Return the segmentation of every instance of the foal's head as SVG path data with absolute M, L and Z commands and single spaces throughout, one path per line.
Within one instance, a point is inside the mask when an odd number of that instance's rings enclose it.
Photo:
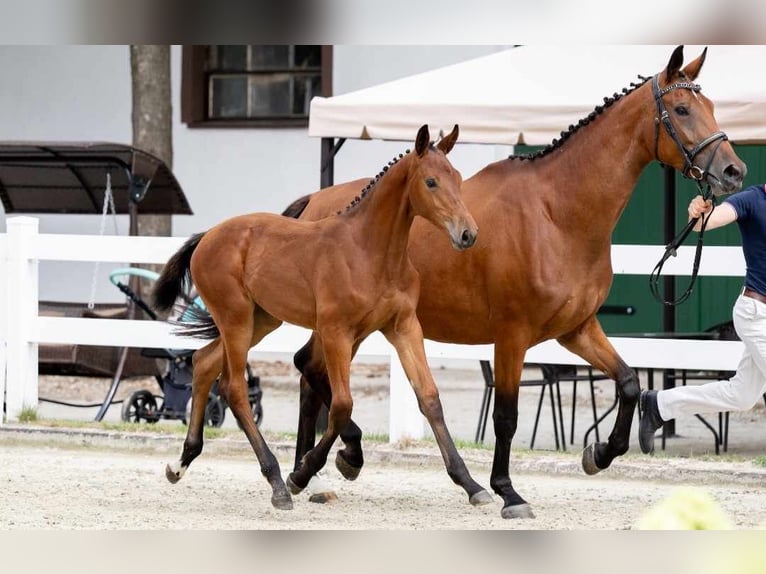
M 409 201 L 415 214 L 425 218 L 438 227 L 446 230 L 455 249 L 462 250 L 470 247 L 475 243 L 478 230 L 477 225 L 465 206 L 460 195 L 461 175 L 452 165 L 446 157 L 456 142 L 459 130 L 457 126 L 435 146 L 431 144 L 428 126 L 424 124 L 418 132 L 409 168 Z
M 692 179 L 708 182 L 715 193 L 731 193 L 741 188 L 746 169 L 745 164 L 739 159 L 725 135 L 721 132 L 714 115 L 714 105 L 701 91 L 699 86 L 694 83 L 704 63 L 707 49 L 698 57 L 683 68 L 683 46 L 678 46 L 674 51 L 665 69 L 651 79 L 657 114 L 656 118 L 655 155 L 658 160 L 674 167 Z

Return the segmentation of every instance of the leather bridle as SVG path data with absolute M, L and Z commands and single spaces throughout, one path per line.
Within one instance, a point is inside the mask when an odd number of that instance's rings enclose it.
M 660 124 L 664 126 L 667 133 L 676 145 L 684 159 L 684 166 L 681 172 L 686 178 L 693 180 L 704 200 L 711 199 L 715 209 L 715 199 L 710 186 L 709 177 L 717 178 L 708 172 L 718 149 L 723 142 L 728 140 L 728 136 L 722 131 L 715 132 L 694 146 L 691 150 L 687 150 L 680 140 L 662 99 L 664 95 L 675 89 L 687 89 L 698 93 L 701 89 L 698 84 L 686 81 L 671 84 L 662 89 L 659 88 L 658 74 L 652 78 L 652 87 L 657 107 L 657 115 L 655 119 L 655 159 L 662 164 L 658 154 L 659 150 Z M 683 230 L 667 245 L 663 256 L 650 275 L 649 281 L 652 294 L 656 300 L 666 305 L 677 305 L 688 299 L 691 294 L 698 273 L 705 229 L 712 210 L 703 220 L 698 237 L 691 279 L 687 289 L 678 299 L 667 301 L 660 295 L 658 283 L 660 274 L 665 261 L 671 256 L 676 256 L 677 250 L 697 223 L 699 218 L 691 219 Z M 698 154 L 709 145 L 715 145 L 704 169 L 693 163 Z M 707 184 L 705 189 L 702 184 L 703 180 Z

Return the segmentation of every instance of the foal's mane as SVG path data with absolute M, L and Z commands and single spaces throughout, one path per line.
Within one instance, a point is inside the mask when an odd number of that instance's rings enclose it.
M 378 183 L 388 170 L 396 164 L 408 154 L 410 153 L 410 149 L 406 149 L 404 153 L 401 153 L 393 158 L 382 169 L 373 179 L 370 179 L 366 187 L 362 190 L 360 194 L 356 196 L 344 210 L 338 210 L 335 215 L 340 215 L 343 211 L 347 212 L 355 207 L 369 194 L 376 188 Z M 436 149 L 432 141 L 429 144 L 429 150 L 434 151 Z
M 561 131 L 559 139 L 553 139 L 552 142 L 542 149 L 528 154 L 510 155 L 508 159 L 515 160 L 515 159 L 532 161 L 550 154 L 555 150 L 562 146 L 573 134 L 592 122 L 608 108 L 627 95 L 633 92 L 647 82 L 652 77 L 645 77 L 639 74 L 638 77 L 641 81 L 639 83 L 631 82 L 629 88 L 623 88 L 621 94 L 616 92 L 610 97 L 603 97 L 604 105 L 597 105 L 593 111 L 575 125 L 570 125 L 566 131 Z

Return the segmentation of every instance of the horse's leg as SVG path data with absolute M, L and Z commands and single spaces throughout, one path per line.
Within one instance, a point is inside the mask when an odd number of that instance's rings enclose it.
M 299 467 L 290 474 L 287 480 L 288 487 L 293 494 L 298 494 L 306 487 L 310 479 L 325 465 L 329 451 L 342 430 L 349 424 L 353 405 L 349 387 L 350 379 L 350 365 L 353 353 L 353 340 L 340 330 L 327 331 L 320 333 L 331 390 L 331 399 L 328 420 L 328 427 L 317 445 L 306 453 L 302 458 Z
M 330 407 L 332 395 L 322 349 L 318 337 L 314 334 L 305 346 L 295 354 L 294 363 L 302 375 L 300 385 L 300 410 L 294 471 L 299 468 L 303 457 L 315 445 L 317 415 L 322 404 Z M 352 420 L 340 434 L 345 446 L 336 453 L 336 467 L 347 480 L 354 480 L 358 477 L 364 462 L 361 444 L 362 431 Z M 359 343 L 355 343 L 352 352 L 352 356 L 356 353 Z
M 191 463 L 202 451 L 203 445 L 204 415 L 210 390 L 221 368 L 222 350 L 220 339 L 216 339 L 198 350 L 193 354 L 192 405 L 190 418 L 188 424 L 187 433 L 180 460 L 166 465 L 166 478 L 172 483 L 179 482 Z
M 635 409 L 640 393 L 640 385 L 636 372 L 627 365 L 617 353 L 606 336 L 598 320 L 593 316 L 584 323 L 576 330 L 558 339 L 564 347 L 580 356 L 596 368 L 604 372 L 616 382 L 619 401 L 619 405 L 614 427 L 606 443 L 590 444 L 583 452 L 582 465 L 585 472 L 592 475 L 608 467 L 614 459 L 628 451 L 631 427 Z
M 449 476 L 455 483 L 463 488 L 469 496 L 469 502 L 476 506 L 492 502 L 492 496 L 472 478 L 463 460 L 457 450 L 444 420 L 443 411 L 439 397 L 439 393 L 426 360 L 421 326 L 413 310 L 398 318 L 393 326 L 384 330 L 384 335 L 395 348 L 408 378 L 418 399 L 419 409 L 426 418 L 434 434 L 439 447 Z
M 503 498 L 504 503 L 501 512 L 502 518 L 535 518 L 529 505 L 515 490 L 511 481 L 509 469 L 511 449 L 511 443 L 517 429 L 518 415 L 519 382 L 521 377 L 526 346 L 506 336 L 495 338 L 495 402 L 493 412 L 493 419 L 495 438 L 494 456 L 490 482 L 492 489 Z
M 288 510 L 293 508 L 291 497 L 281 476 L 279 464 L 263 438 L 253 418 L 248 396 L 245 375 L 248 349 L 278 327 L 282 323 L 258 308 L 253 309 L 253 304 L 248 300 L 236 301 L 236 294 L 232 292 L 227 303 L 226 322 L 219 325 L 224 349 L 224 360 L 219 390 L 221 395 L 228 404 L 252 447 L 259 461 L 262 473 L 272 487 L 272 504 L 275 508 Z

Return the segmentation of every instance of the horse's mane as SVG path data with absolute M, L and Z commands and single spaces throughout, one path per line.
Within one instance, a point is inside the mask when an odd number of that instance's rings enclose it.
M 343 211 L 347 212 L 357 206 L 377 185 L 377 184 L 387 171 L 407 155 L 410 153 L 410 149 L 406 149 L 404 153 L 401 153 L 393 158 L 373 179 L 370 179 L 366 187 L 351 202 L 344 210 L 338 210 L 335 214 L 340 215 Z M 429 145 L 429 150 L 434 150 L 436 149 L 432 141 Z
M 515 155 L 515 154 L 510 155 L 509 159 L 513 160 L 515 159 L 532 161 L 545 156 L 562 146 L 572 135 L 583 127 L 591 123 L 609 107 L 647 82 L 651 78 L 638 75 L 640 83 L 630 82 L 630 88 L 623 88 L 621 94 L 616 92 L 610 97 L 603 97 L 604 105 L 597 105 L 593 111 L 575 125 L 570 125 L 566 131 L 562 131 L 559 138 L 554 140 L 544 148 L 532 153 Z

